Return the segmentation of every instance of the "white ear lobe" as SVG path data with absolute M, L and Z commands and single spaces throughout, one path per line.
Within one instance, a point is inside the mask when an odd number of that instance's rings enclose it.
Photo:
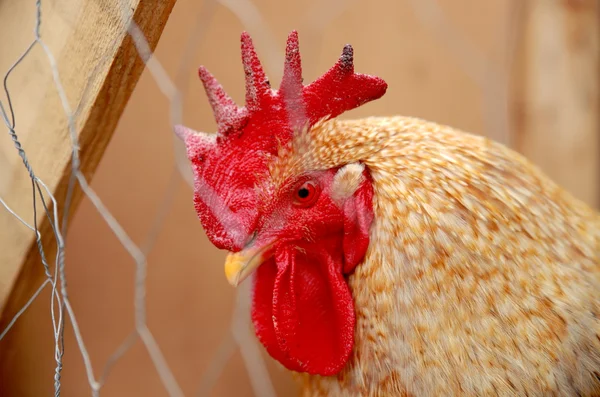
M 364 179 L 363 172 L 365 168 L 364 164 L 360 163 L 351 163 L 340 168 L 334 177 L 330 195 L 336 201 L 342 201 L 353 195 Z

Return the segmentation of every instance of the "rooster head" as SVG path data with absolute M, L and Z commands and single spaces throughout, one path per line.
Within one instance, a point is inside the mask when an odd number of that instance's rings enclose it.
M 319 154 L 338 142 L 318 140 L 319 129 L 326 128 L 328 120 L 383 95 L 388 87 L 382 79 L 354 72 L 352 46 L 346 45 L 337 63 L 320 78 L 308 85 L 303 84 L 297 32 L 293 31 L 288 37 L 283 77 L 278 91 L 272 89 L 255 51 L 251 38 L 246 32 L 241 35 L 242 60 L 246 79 L 246 107 L 238 107 L 209 72 L 201 66 L 199 73 L 218 125 L 217 134 L 200 133 L 182 126 L 176 126 L 176 133 L 185 141 L 195 178 L 194 204 L 200 220 L 210 240 L 216 247 L 230 251 L 225 264 L 225 273 L 230 283 L 236 285 L 252 274 L 254 279 L 252 317 L 257 336 L 271 356 L 291 370 L 327 376 L 338 373 L 348 361 L 353 347 L 355 319 L 354 307 L 347 277 L 364 258 L 369 242 L 369 231 L 373 217 L 373 189 L 368 170 L 359 162 L 347 163 L 341 155 L 324 162 L 319 160 Z

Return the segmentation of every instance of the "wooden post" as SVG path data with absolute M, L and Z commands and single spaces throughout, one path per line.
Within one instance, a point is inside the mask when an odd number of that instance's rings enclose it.
M 175 1 L 114 0 L 99 2 L 95 0 L 68 0 L 61 2 L 42 2 L 41 36 L 55 56 L 65 93 L 73 110 L 77 109 L 77 126 L 82 173 L 88 178 L 92 177 L 128 100 L 144 68 L 144 64 L 138 55 L 133 42 L 120 13 L 128 10 L 147 38 L 151 49 L 155 48 Z M 48 60 L 39 43 L 14 72 L 8 82 L 15 108 L 16 131 L 36 174 L 44 181 L 62 206 L 71 172 L 70 162 L 72 146 L 65 114 L 56 89 Z M 0 206 L 0 309 L 4 308 L 0 322 L 0 332 L 12 317 L 27 301 L 43 280 L 43 270 L 33 232 L 17 221 L 10 213 Z M 4 73 L 32 41 L 36 15 L 35 2 L 27 1 L 0 2 L 0 35 L 6 39 L 0 48 L 0 73 Z M 29 222 L 33 222 L 31 181 L 5 129 L 0 127 L 0 163 L 1 174 L 0 195 L 14 211 Z M 53 264 L 56 251 L 55 238 L 38 200 L 38 225 L 48 260 Z M 76 188 L 69 214 L 74 213 L 82 192 Z
M 599 100 L 600 78 L 600 0 L 527 0 L 521 71 L 518 87 L 516 136 L 514 141 L 517 149 L 538 165 L 557 182 L 579 198 L 597 208 L 600 203 L 600 109 Z

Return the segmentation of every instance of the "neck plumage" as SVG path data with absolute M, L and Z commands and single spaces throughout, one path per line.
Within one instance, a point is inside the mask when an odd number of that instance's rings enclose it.
M 561 286 L 566 290 L 572 285 L 588 285 L 580 277 L 588 277 L 572 265 L 594 267 L 599 278 L 597 254 L 600 250 L 600 219 L 596 213 L 569 195 L 518 154 L 486 139 L 415 119 L 397 117 L 329 122 L 314 137 L 315 144 L 330 149 L 319 161 L 331 165 L 343 155 L 347 162 L 363 161 L 374 180 L 374 221 L 369 249 L 364 261 L 349 278 L 356 314 L 355 344 L 350 361 L 335 377 L 301 376 L 306 396 L 377 395 L 477 395 L 477 390 L 491 391 L 503 386 L 493 383 L 536 378 L 533 373 L 523 376 L 522 361 L 530 371 L 536 371 L 537 346 L 550 351 L 575 351 L 575 346 L 565 350 L 561 339 L 565 332 L 563 319 L 571 316 L 546 300 L 538 301 L 538 296 L 552 296 L 552 291 L 542 289 L 538 280 L 559 280 L 567 274 L 572 278 Z M 481 362 L 469 358 L 474 352 L 495 361 L 496 366 L 481 374 Z M 543 339 L 543 343 L 527 345 L 522 329 Z M 573 290 L 574 295 L 598 296 L 597 292 Z M 522 385 L 522 390 L 536 390 L 534 385 Z M 480 388 L 471 390 L 461 389 L 469 386 Z

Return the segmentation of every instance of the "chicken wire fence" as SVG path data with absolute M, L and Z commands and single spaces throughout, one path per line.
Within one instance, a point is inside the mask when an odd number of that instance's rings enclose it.
M 4 75 L 5 100 L 0 102 L 0 112 L 8 133 L 4 138 L 12 140 L 32 183 L 32 225 L 25 221 L 26 216 L 13 211 L 9 202 L 0 197 L 0 204 L 14 217 L 15 227 L 20 223 L 32 230 L 37 237 L 37 245 L 46 279 L 0 334 L 0 340 L 8 334 L 13 326 L 44 289 L 51 289 L 50 309 L 54 332 L 54 390 L 56 396 L 60 396 L 64 353 L 64 333 L 66 321 L 71 323 L 85 368 L 91 394 L 95 396 L 99 395 L 116 362 L 140 339 L 145 347 L 167 394 L 171 396 L 184 396 L 183 391 L 146 322 L 146 294 L 145 285 L 147 257 L 167 216 L 167 210 L 172 200 L 173 184 L 180 176 L 192 184 L 189 166 L 181 143 L 174 145 L 177 172 L 171 178 L 172 183 L 160 195 L 162 204 L 153 217 L 153 225 L 143 244 L 136 245 L 96 193 L 80 170 L 76 124 L 78 112 L 68 101 L 54 55 L 40 33 L 40 27 L 44 22 L 45 1 L 37 0 L 35 4 L 35 22 L 31 42 Z M 91 343 L 81 331 L 69 295 L 69 290 L 65 274 L 65 247 L 66 221 L 73 190 L 77 183 L 136 263 L 134 306 L 135 310 L 135 329 L 114 351 L 102 368 L 93 367 L 87 347 Z M 18 126 L 19 114 L 14 110 L 11 95 L 20 89 L 9 84 L 11 75 L 37 46 L 42 49 L 68 121 L 68 130 L 72 145 L 72 172 L 64 211 L 58 211 L 56 201 L 42 179 L 36 176 L 35 164 L 29 162 L 26 148 L 20 144 Z M 402 0 L 411 5 L 414 16 L 440 44 L 455 56 L 455 61 L 482 91 L 486 135 L 505 143 L 509 143 L 508 68 L 493 64 L 447 16 L 436 0 Z M 203 38 L 205 27 L 219 6 L 227 8 L 248 28 L 267 38 L 270 34 L 261 16 L 261 10 L 249 0 L 209 0 L 204 3 L 195 28 L 188 39 L 186 55 L 180 62 L 178 77 L 172 80 L 152 52 L 141 30 L 132 19 L 132 11 L 123 0 L 116 10 L 120 16 L 122 29 L 126 29 L 160 90 L 170 103 L 169 109 L 172 125 L 181 124 L 184 86 L 178 82 L 195 67 L 190 55 Z M 225 335 L 208 369 L 203 373 L 195 395 L 207 395 L 231 357 L 239 347 L 255 395 L 268 397 L 276 395 L 258 345 L 249 325 L 249 283 L 244 283 L 239 290 L 229 333 Z M 318 4 L 318 19 L 311 24 L 316 34 L 352 4 L 353 0 L 334 0 Z M 38 229 L 37 213 L 44 212 L 50 222 L 58 250 L 56 258 L 49 258 Z M 262 54 L 263 60 L 271 70 L 277 70 L 281 62 L 280 48 L 272 48 L 270 52 Z M 515 0 L 513 21 L 519 21 L 517 15 L 521 12 L 522 1 Z M 514 37 L 508 39 L 514 44 L 519 30 L 516 22 L 510 30 Z M 17 34 L 32 34 L 26 30 Z M 264 40 L 272 44 L 278 41 Z M 510 52 L 515 52 L 512 44 Z

